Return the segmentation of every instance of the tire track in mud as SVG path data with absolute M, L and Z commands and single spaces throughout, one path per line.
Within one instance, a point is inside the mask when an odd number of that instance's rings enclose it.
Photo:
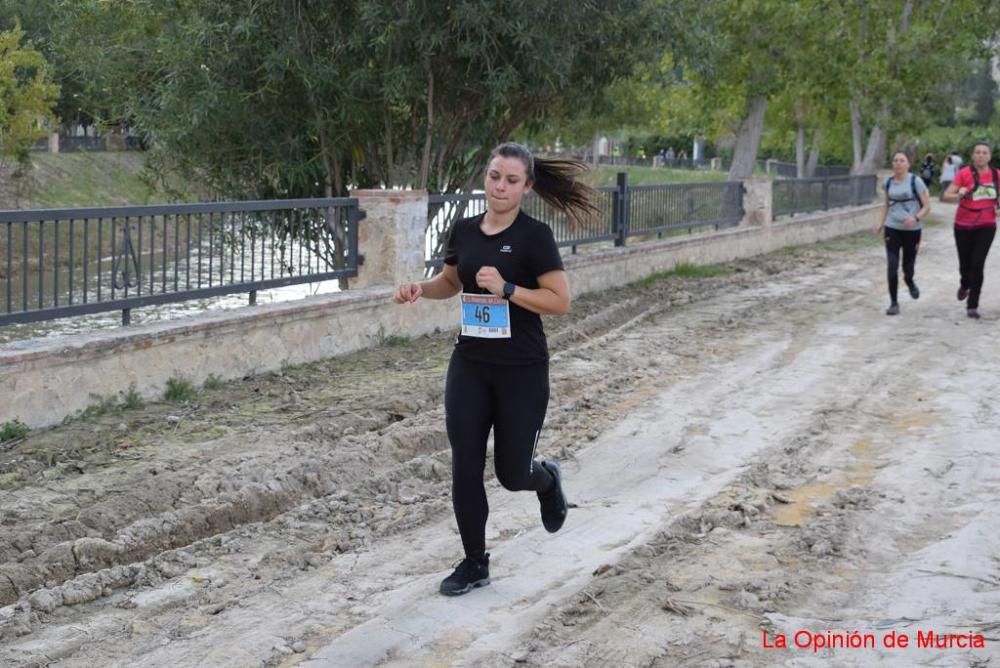
M 441 335 L 230 385 L 203 405 L 188 408 L 180 422 L 165 422 L 174 407 L 154 405 L 133 416 L 75 423 L 29 437 L 3 463 L 31 461 L 21 486 L 0 496 L 2 520 L 16 538 L 0 544 L 0 595 L 8 605 L 0 611 L 0 639 L 7 641 L 64 623 L 61 618 L 79 616 L 73 623 L 100 626 L 105 609 L 129 609 L 131 602 L 195 567 L 205 568 L 224 555 L 251 554 L 253 582 L 229 583 L 189 593 L 210 608 L 250 596 L 300 572 L 318 569 L 336 554 L 377 547 L 379 541 L 451 515 L 447 485 L 449 460 L 440 404 L 450 337 Z M 690 316 L 682 328 L 647 337 L 644 326 L 672 308 L 710 297 L 717 292 L 765 286 L 778 272 L 826 261 L 820 251 L 733 263 L 731 275 L 698 281 L 667 279 L 650 287 L 618 290 L 577 301 L 573 317 L 548 321 L 553 358 L 553 402 L 546 428 L 547 447 L 569 458 L 621 415 L 653 394 L 664 382 L 666 369 L 648 364 L 669 345 L 674 375 L 699 364 L 706 355 L 734 354 L 725 341 L 729 334 L 757 323 L 787 295 L 762 292 L 723 318 Z M 148 434 L 148 443 L 118 451 L 75 454 L 76 469 L 38 467 L 39 457 L 24 455 L 46 441 L 65 446 L 90 430 L 109 440 L 121 428 L 120 419 Z M 0 657 L 27 666 L 63 648 L 62 659 L 86 661 L 83 646 L 55 633 L 51 635 L 47 655 L 0 648 Z M 43 507 L 77 508 L 77 517 L 55 521 L 36 508 L 30 512 L 32 497 L 49 500 Z M 121 658 L 136 650 L 131 631 L 120 638 L 122 647 L 108 655 Z M 189 607 L 193 599 L 183 596 L 164 606 L 160 614 Z M 198 433 L 221 427 L 231 433 L 200 442 Z M 329 394 L 339 379 L 351 381 L 348 392 Z M 261 394 L 278 400 L 270 411 L 260 405 Z M 136 495 L 150 481 L 152 466 L 158 486 Z M 54 485 L 69 483 L 63 493 L 51 491 Z M 77 499 L 89 490 L 86 509 Z M 61 612 L 69 606 L 79 606 L 79 612 Z M 262 427 L 246 425 L 246 415 Z

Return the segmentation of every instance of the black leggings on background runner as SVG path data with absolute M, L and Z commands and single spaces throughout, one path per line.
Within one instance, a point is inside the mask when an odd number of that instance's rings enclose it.
M 977 309 L 984 278 L 984 269 L 987 257 L 996 232 L 996 227 L 985 227 L 965 228 L 955 227 L 954 232 L 958 254 L 961 280 L 960 286 L 969 291 L 966 304 L 968 309 Z
M 491 427 L 494 432 L 494 461 L 497 479 L 508 490 L 548 491 L 554 482 L 552 476 L 533 459 L 549 398 L 548 362 L 513 366 L 470 361 L 453 352 L 448 369 L 445 397 L 447 431 L 452 450 L 453 504 L 466 556 L 481 557 L 485 551 L 485 528 L 489 510 L 483 479 L 488 437 Z
M 921 230 L 902 230 L 885 227 L 885 241 L 887 264 L 887 272 L 889 293 L 892 303 L 897 303 L 898 283 L 898 272 L 901 250 L 904 279 L 908 286 L 913 285 L 914 269 L 916 256 L 921 237 Z

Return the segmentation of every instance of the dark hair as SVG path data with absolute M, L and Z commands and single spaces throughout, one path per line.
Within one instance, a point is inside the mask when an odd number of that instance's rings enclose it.
M 908 163 L 912 164 L 912 160 L 907 152 L 903 150 L 898 150 L 893 152 L 892 156 L 893 160 L 897 155 L 903 155 L 907 159 Z
M 992 152 L 993 148 L 991 144 L 987 141 L 983 140 L 984 141 L 976 141 L 972 146 L 972 151 L 974 151 L 976 147 L 981 146 L 985 146 L 988 150 Z
M 589 170 L 588 164 L 578 160 L 554 158 L 535 158 L 526 146 L 513 142 L 504 142 L 492 150 L 490 160 L 496 157 L 517 158 L 524 164 L 528 181 L 533 184 L 533 190 L 547 203 L 566 214 L 572 222 L 583 218 L 590 214 L 600 213 L 594 202 L 595 190 L 590 186 L 577 180 L 577 177 Z

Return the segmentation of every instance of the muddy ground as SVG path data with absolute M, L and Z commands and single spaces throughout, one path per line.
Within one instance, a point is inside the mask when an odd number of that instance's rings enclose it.
M 1000 537 L 998 441 L 1000 266 L 990 261 L 981 322 L 968 320 L 954 295 L 957 281 L 950 229 L 940 224 L 927 230 L 918 266 L 919 301 L 903 294 L 901 316 L 887 318 L 881 247 L 867 234 L 724 265 L 707 276 L 674 276 L 575 300 L 572 316 L 546 319 L 552 359 L 552 399 L 539 453 L 561 461 L 572 507 L 565 529 L 551 537 L 540 527 L 534 495 L 506 493 L 489 475 L 491 586 L 448 600 L 435 590 L 461 552 L 449 498 L 450 468 L 441 401 L 451 333 L 413 339 L 390 337 L 379 349 L 198 390 L 190 399 L 122 408 L 123 397 L 95 405 L 90 414 L 0 447 L 0 666 L 642 666 L 1000 666 Z M 796 648 L 816 635 L 834 642 L 853 630 L 876 647 Z M 910 647 L 886 647 L 887 638 L 910 637 Z

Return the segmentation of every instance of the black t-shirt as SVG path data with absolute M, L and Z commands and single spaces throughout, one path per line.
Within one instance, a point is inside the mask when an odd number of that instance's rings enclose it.
M 476 285 L 475 276 L 482 266 L 495 266 L 504 279 L 522 288 L 538 289 L 537 277 L 551 271 L 564 269 L 551 227 L 520 211 L 510 227 L 495 235 L 487 235 L 479 228 L 485 214 L 459 220 L 454 225 L 450 235 L 444 262 L 450 265 L 456 265 L 463 292 L 477 294 L 489 293 Z M 530 364 L 548 360 L 548 352 L 540 315 L 509 302 L 511 330 L 511 337 L 494 339 L 458 335 L 455 351 L 470 360 L 509 365 Z

